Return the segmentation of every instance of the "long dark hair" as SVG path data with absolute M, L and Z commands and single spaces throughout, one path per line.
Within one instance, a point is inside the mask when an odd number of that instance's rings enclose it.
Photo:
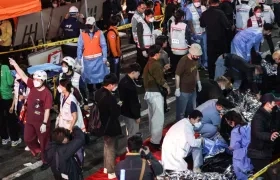
M 175 19 L 175 24 L 177 24 L 182 20 L 182 16 L 183 18 L 185 14 L 183 10 L 179 9 L 175 12 L 175 17 L 174 15 Z
M 60 85 L 66 88 L 66 89 L 69 93 L 73 93 L 73 94 L 79 103 L 83 102 L 82 101 L 82 98 L 78 89 L 73 86 L 72 85 L 71 80 L 67 79 L 61 79 L 59 83 Z
M 238 130 L 240 134 L 240 127 L 247 125 L 248 123 L 244 121 L 240 113 L 235 112 L 237 111 L 232 110 L 232 111 L 227 112 L 224 116 L 225 119 L 230 122 L 235 122 L 235 126 L 239 125 L 239 130 Z

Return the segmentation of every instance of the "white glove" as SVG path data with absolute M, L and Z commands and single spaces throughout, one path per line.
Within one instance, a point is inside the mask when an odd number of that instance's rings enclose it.
M 175 90 L 175 95 L 176 97 L 180 97 L 180 88 L 179 88 Z
M 40 132 L 43 133 L 47 132 L 46 131 L 46 125 L 44 124 L 42 124 L 40 128 Z
M 197 81 L 198 89 L 198 91 L 199 93 L 202 89 L 201 81 Z
M 145 57 L 148 57 L 148 55 L 146 51 L 142 51 L 142 55 Z

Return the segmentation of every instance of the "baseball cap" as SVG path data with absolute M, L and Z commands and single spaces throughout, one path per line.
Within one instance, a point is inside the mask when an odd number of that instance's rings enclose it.
M 275 102 L 279 102 L 280 100 L 280 99 L 275 97 L 272 93 L 267 93 L 263 95 L 262 96 L 260 100 L 260 101 L 263 105 L 265 103 L 274 101 Z
M 95 22 L 95 18 L 93 17 L 89 17 L 86 19 L 86 23 L 84 24 L 93 25 Z
M 192 44 L 189 50 L 189 53 L 195 56 L 201 56 L 202 54 L 202 50 L 200 45 L 196 43 Z

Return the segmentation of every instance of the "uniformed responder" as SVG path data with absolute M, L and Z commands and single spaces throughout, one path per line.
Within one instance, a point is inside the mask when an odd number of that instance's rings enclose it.
M 63 33 L 63 39 L 67 39 L 76 38 L 80 35 L 80 30 L 83 29 L 83 25 L 79 20 L 79 12 L 77 7 L 73 6 L 69 8 L 69 14 L 66 15 L 65 19 L 61 22 L 60 27 L 62 29 Z M 65 56 L 69 56 L 73 58 L 76 58 L 77 56 L 77 43 L 71 43 L 73 42 L 60 46 L 62 47 L 63 55 Z
M 187 54 L 189 47 L 189 46 L 191 43 L 191 34 L 190 30 L 185 21 L 185 14 L 183 10 L 179 9 L 175 14 L 175 20 L 176 21 L 172 22 L 170 29 L 170 45 L 173 56 L 172 54 L 171 59 L 171 70 L 174 74 L 177 67 L 177 65 L 179 61 L 183 56 Z
M 145 15 L 144 14 L 144 13 L 146 9 L 146 4 L 142 1 L 141 0 L 138 4 L 137 9 L 134 14 L 131 20 L 132 30 L 133 39 L 136 44 L 138 42 L 137 33 L 137 24 L 143 20 Z
M 153 26 L 154 18 L 154 14 L 152 10 L 148 9 L 146 10 L 145 11 L 145 18 L 140 20 L 137 25 L 137 62 L 141 67 L 142 70 L 141 75 L 142 73 L 144 68 L 147 62 L 148 58 L 147 50 L 153 45 L 155 44 L 154 25 Z
M 251 6 L 248 5 L 249 0 L 242 0 L 241 3 L 242 4 L 236 5 L 236 30 L 239 31 L 240 31 L 247 28 L 247 24 L 248 20 L 252 15 L 253 17 L 253 11 L 251 7 Z
M 266 1 L 264 0 L 259 0 L 259 3 L 263 9 L 262 16 L 264 19 L 265 23 L 268 23 L 273 24 L 274 22 L 275 16 L 270 6 L 265 4 Z
M 87 95 L 86 91 L 87 91 L 86 85 L 83 80 L 81 76 L 81 75 L 74 71 L 75 60 L 71 57 L 67 56 L 62 59 L 62 64 L 61 62 L 62 68 L 62 73 L 60 73 L 59 78 L 59 80 L 63 79 L 67 79 L 71 81 L 73 87 L 77 89 L 82 98 L 80 104 L 80 105 L 84 105 L 84 108 L 87 109 Z
M 253 27 L 262 29 L 262 28 L 264 24 L 264 18 L 262 16 L 262 10 L 261 6 L 256 6 L 254 9 L 254 15 L 248 19 L 247 25 L 248 29 L 249 27 Z
M 186 20 L 192 24 L 193 29 L 191 29 L 192 31 L 192 36 L 195 42 L 199 44 L 202 47 L 203 53 L 201 57 L 200 64 L 202 67 L 206 67 L 207 69 L 207 50 L 206 37 L 205 28 L 201 28 L 199 19 L 201 15 L 206 9 L 206 7 L 202 5 L 200 0 L 193 0 L 193 3 L 189 4 L 186 11 L 187 12 L 186 16 Z
M 88 17 L 86 21 L 86 25 L 85 32 L 82 32 L 79 37 L 78 42 L 77 56 L 78 60 L 82 66 L 82 77 L 88 87 L 89 95 L 89 101 L 93 100 L 93 94 L 94 90 L 101 88 L 101 84 L 104 78 L 109 72 L 107 65 L 107 47 L 106 40 L 102 31 L 96 26 L 96 22 L 94 17 Z
M 120 66 L 121 48 L 121 43 L 117 27 L 119 23 L 119 17 L 117 16 L 111 16 L 110 21 L 110 26 L 107 33 L 107 39 L 109 56 L 108 58 L 110 65 L 110 71 L 111 73 L 115 73 L 118 79 L 119 79 L 120 73 Z

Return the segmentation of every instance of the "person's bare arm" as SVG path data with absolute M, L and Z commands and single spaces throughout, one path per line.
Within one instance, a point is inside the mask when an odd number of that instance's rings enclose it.
M 44 119 L 43 123 L 46 124 L 47 124 L 47 123 L 49 119 L 50 113 L 50 109 L 45 109 L 44 118 Z
M 25 83 L 26 85 L 27 83 L 28 77 L 19 66 L 14 59 L 10 58 L 9 57 L 10 62 L 10 66 L 11 64 L 15 69 L 17 73 Z

